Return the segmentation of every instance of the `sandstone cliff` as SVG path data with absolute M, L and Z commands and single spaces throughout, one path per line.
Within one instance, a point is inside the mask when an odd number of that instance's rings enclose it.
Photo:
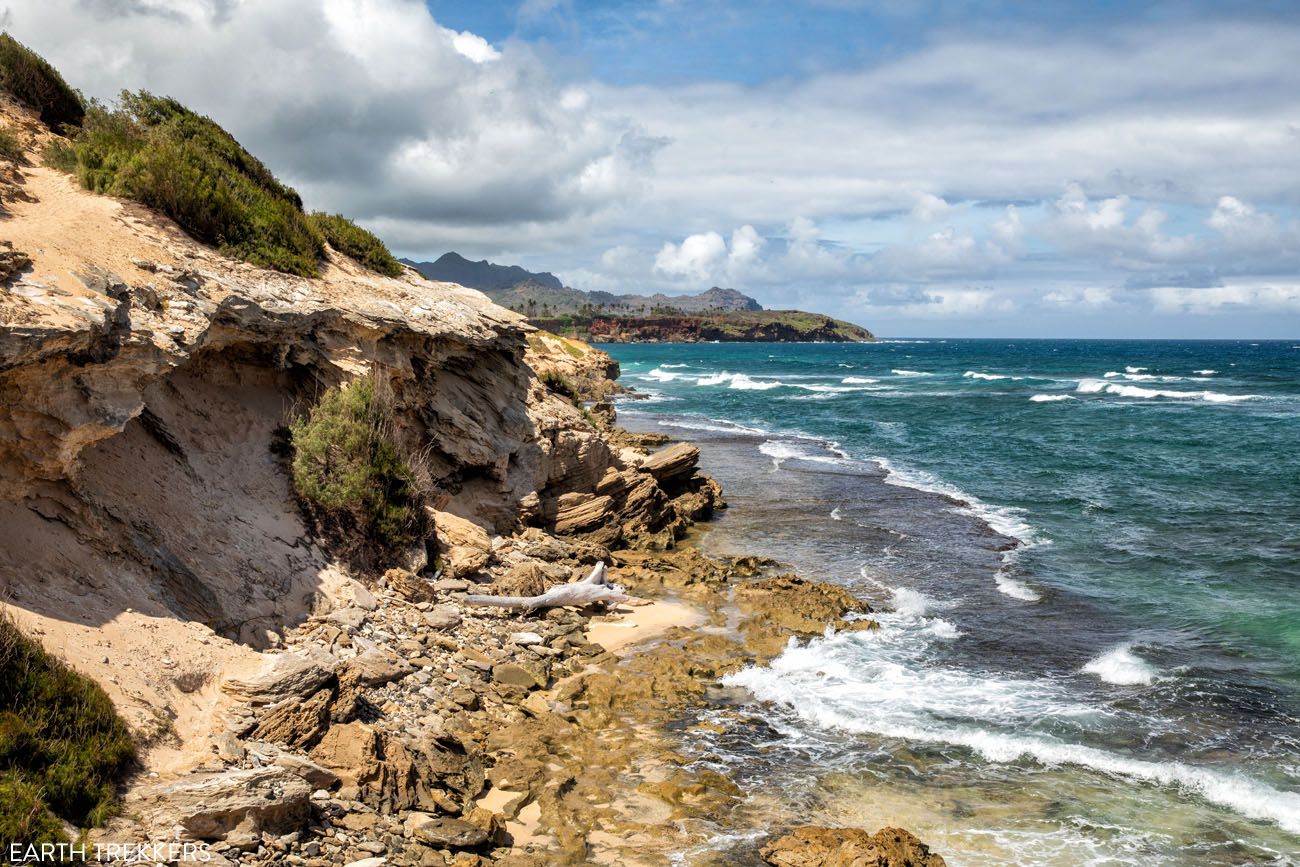
M 474 290 L 428 281 L 411 271 L 396 280 L 379 276 L 332 252 L 321 279 L 293 277 L 233 262 L 192 241 L 170 221 L 136 204 L 81 191 L 70 178 L 34 163 L 47 132 L 25 111 L 6 105 L 3 121 L 27 146 L 30 164 L 9 166 L 3 232 L 16 268 L 0 289 L 0 522 L 7 530 L 0 556 L 0 590 L 22 622 L 57 645 L 79 668 L 103 682 L 136 725 L 173 717 L 182 733 L 202 726 L 203 697 L 180 687 L 274 644 L 283 628 L 368 592 L 317 547 L 304 525 L 282 466 L 270 448 L 277 428 L 327 386 L 367 374 L 381 376 L 396 396 L 398 436 L 426 455 L 440 511 L 461 516 L 494 535 L 521 527 L 587 524 L 578 514 L 631 516 L 613 534 L 668 543 L 683 524 L 664 492 L 613 449 L 570 400 L 552 392 L 523 361 L 527 350 L 542 364 L 549 347 L 529 351 L 530 327 Z M 609 357 L 584 349 L 599 369 L 611 369 Z M 568 369 L 578 361 L 562 350 L 555 363 Z

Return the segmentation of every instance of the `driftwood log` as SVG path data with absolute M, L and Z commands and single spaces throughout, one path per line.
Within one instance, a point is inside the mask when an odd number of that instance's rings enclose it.
M 467 595 L 462 599 L 465 604 L 528 610 L 569 606 L 581 607 L 599 603 L 613 606 L 630 599 L 619 585 L 609 583 L 605 563 L 597 563 L 589 575 L 580 581 L 553 586 L 540 595 L 529 597 L 481 595 Z

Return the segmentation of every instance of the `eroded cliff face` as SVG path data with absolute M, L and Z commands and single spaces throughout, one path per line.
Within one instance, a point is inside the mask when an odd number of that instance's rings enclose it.
M 398 279 L 380 277 L 333 253 L 321 279 L 297 278 L 230 261 L 191 240 L 171 222 L 138 205 L 81 191 L 69 177 L 31 164 L 7 174 L 2 230 L 14 271 L 0 286 L 0 527 L 0 593 L 23 623 L 105 686 L 138 726 L 163 713 L 184 719 L 186 706 L 202 709 L 212 672 L 277 643 L 282 629 L 369 592 L 316 546 L 300 514 L 281 460 L 271 450 L 277 429 L 328 387 L 359 376 L 381 376 L 395 395 L 397 434 L 425 457 L 435 486 L 434 508 L 471 520 L 489 534 L 509 533 L 526 522 L 552 529 L 564 503 L 589 495 L 608 473 L 635 472 L 572 403 L 546 387 L 524 361 L 531 327 L 475 290 L 427 281 L 413 271 Z M 35 154 L 45 135 L 30 117 L 6 106 L 4 119 Z M 656 515 L 642 523 L 649 534 L 673 524 L 662 495 L 655 494 Z M 212 635 L 204 645 L 191 642 L 194 628 Z

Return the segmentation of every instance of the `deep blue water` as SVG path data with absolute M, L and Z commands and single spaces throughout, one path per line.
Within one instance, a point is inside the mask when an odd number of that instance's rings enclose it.
M 1300 848 L 1300 342 L 917 340 L 854 344 L 611 345 L 603 347 L 623 364 L 623 381 L 651 398 L 621 403 L 627 425 L 662 430 L 697 441 L 737 507 L 717 525 L 715 546 L 771 553 L 809 574 L 846 583 L 885 609 L 880 632 L 844 634 L 790 650 L 769 668 L 734 677 L 780 733 L 775 746 L 836 774 L 804 792 L 833 818 L 908 818 L 944 842 L 952 863 L 1294 863 Z M 929 789 L 963 792 L 957 808 Z

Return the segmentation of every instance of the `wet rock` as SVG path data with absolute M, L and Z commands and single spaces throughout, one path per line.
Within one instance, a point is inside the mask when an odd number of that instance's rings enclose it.
M 747 642 L 762 652 L 775 652 L 783 647 L 791 634 L 806 637 L 822 634 L 828 624 L 842 629 L 851 625 L 843 620 L 844 615 L 870 612 L 869 607 L 843 588 L 821 582 L 809 581 L 793 575 L 781 575 L 737 586 L 734 598 L 736 603 L 748 618 L 742 626 Z M 854 628 L 870 628 L 855 625 L 866 621 L 855 621 Z
M 886 827 L 872 836 L 861 829 L 841 828 L 824 828 L 807 826 L 796 829 L 761 849 L 761 856 L 767 864 L 777 867 L 945 867 L 944 859 L 906 830 Z

